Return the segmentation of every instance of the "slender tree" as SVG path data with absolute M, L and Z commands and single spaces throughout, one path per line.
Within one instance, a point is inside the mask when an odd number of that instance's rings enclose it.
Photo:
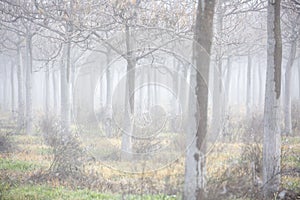
M 269 199 L 273 197 L 274 192 L 278 191 L 280 184 L 280 166 L 281 146 L 280 123 L 280 107 L 281 85 L 281 71 L 282 49 L 280 19 L 280 0 L 268 0 L 267 17 L 267 33 L 268 37 L 267 50 L 267 67 L 266 88 L 265 97 L 264 120 L 264 129 L 263 152 L 263 189 L 264 199 Z
M 196 118 L 196 123 L 198 126 L 196 131 L 187 136 L 188 140 L 193 139 L 191 144 L 187 152 L 186 161 L 184 195 L 184 199 L 193 200 L 205 199 L 205 193 L 206 183 L 205 179 L 206 175 L 206 145 L 207 123 L 208 92 L 208 83 L 210 59 L 213 31 L 213 21 L 215 6 L 215 0 L 198 0 L 197 15 L 195 25 L 194 39 L 205 51 L 201 50 L 194 52 L 197 70 L 195 91 L 197 104 L 197 113 L 201 116 Z

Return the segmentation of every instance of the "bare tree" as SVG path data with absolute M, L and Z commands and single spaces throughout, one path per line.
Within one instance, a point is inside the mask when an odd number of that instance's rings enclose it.
M 210 55 L 212 43 L 213 31 L 213 21 L 215 6 L 215 0 L 207 0 L 203 1 L 199 0 L 198 3 L 194 37 L 196 42 L 203 47 L 205 51 L 198 51 L 194 52 L 197 70 L 196 79 L 196 85 L 195 89 L 196 99 L 198 105 L 197 112 L 201 116 L 195 120 L 198 126 L 196 132 L 191 132 L 187 137 L 188 139 L 195 138 L 191 144 L 187 152 L 186 158 L 185 181 L 183 198 L 186 199 L 193 200 L 204 199 L 205 197 L 206 179 L 205 181 L 206 173 L 206 145 L 207 123 L 208 94 L 208 83 L 210 59 Z
M 268 0 L 267 31 L 268 35 L 267 58 L 267 69 L 266 88 L 265 97 L 264 120 L 264 130 L 263 153 L 263 191 L 265 199 L 271 199 L 275 191 L 278 191 L 280 184 L 280 164 L 281 148 L 280 115 L 281 78 L 282 43 L 281 40 L 280 15 L 280 0 Z
M 298 40 L 299 40 L 299 29 L 300 11 L 297 5 L 297 1 L 283 1 L 282 3 L 283 11 L 283 15 L 282 19 L 284 30 L 283 34 L 289 49 L 288 53 L 288 57 L 284 77 L 284 126 L 285 124 L 284 130 L 284 134 L 288 135 L 292 134 L 292 130 L 291 107 L 291 82 L 292 68 L 296 57 Z

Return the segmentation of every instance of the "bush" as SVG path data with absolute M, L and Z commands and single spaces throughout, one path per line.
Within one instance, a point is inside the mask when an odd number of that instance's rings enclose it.
M 262 182 L 262 148 L 259 143 L 251 143 L 253 144 L 248 144 L 243 147 L 239 160 L 234 159 L 229 161 L 229 165 L 225 171 L 221 175 L 217 177 L 211 177 L 208 181 L 208 193 L 209 199 L 231 199 L 230 196 L 235 196 L 236 198 L 247 199 L 260 199 L 261 190 Z
M 10 134 L 4 133 L 1 132 L 0 135 L 0 152 L 3 153 L 9 153 L 13 152 L 16 147 L 16 146 L 9 135 Z
M 53 160 L 51 166 L 49 170 L 51 174 L 61 178 L 79 178 L 83 175 L 84 171 L 84 165 L 89 157 L 78 139 L 75 134 L 67 132 L 62 129 L 59 121 L 58 121 L 54 117 L 42 120 L 41 125 L 41 130 L 46 144 L 52 148 L 53 156 Z

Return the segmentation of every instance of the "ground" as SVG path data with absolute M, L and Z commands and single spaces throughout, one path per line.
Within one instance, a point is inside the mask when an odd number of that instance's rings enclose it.
M 184 176 L 184 158 L 180 157 L 169 165 L 159 170 L 149 172 L 133 174 L 127 173 L 112 169 L 100 162 L 92 159 L 85 162 L 78 176 L 67 176 L 62 178 L 61 173 L 53 174 L 49 170 L 53 164 L 54 155 L 53 148 L 46 144 L 41 134 L 31 135 L 32 136 L 16 133 L 9 133 L 8 128 L 3 126 L 1 130 L 3 137 L 1 137 L 2 142 L 10 143 L 13 147 L 7 151 L 3 150 L 0 154 L 0 199 L 96 199 L 181 199 Z M 207 164 L 208 196 L 212 199 L 220 198 L 225 199 L 256 199 L 261 187 L 261 144 L 253 142 L 249 143 L 234 141 L 236 142 L 221 142 L 219 141 L 214 144 L 207 158 Z M 300 136 L 282 137 L 282 183 L 280 191 L 284 190 L 295 195 L 300 194 Z

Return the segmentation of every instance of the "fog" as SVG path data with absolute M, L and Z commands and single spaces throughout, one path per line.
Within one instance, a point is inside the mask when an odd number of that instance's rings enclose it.
M 82 1 L 64 0 L 45 1 L 41 0 L 0 0 L 0 199 L 180 199 L 191 200 L 214 199 L 297 199 L 300 194 L 299 176 L 300 168 L 300 58 L 299 53 L 300 13 L 298 1 L 266 1 L 244 0 L 221 1 L 209 0 L 189 1 L 175 0 L 166 1 L 122 0 L 86 0 Z

